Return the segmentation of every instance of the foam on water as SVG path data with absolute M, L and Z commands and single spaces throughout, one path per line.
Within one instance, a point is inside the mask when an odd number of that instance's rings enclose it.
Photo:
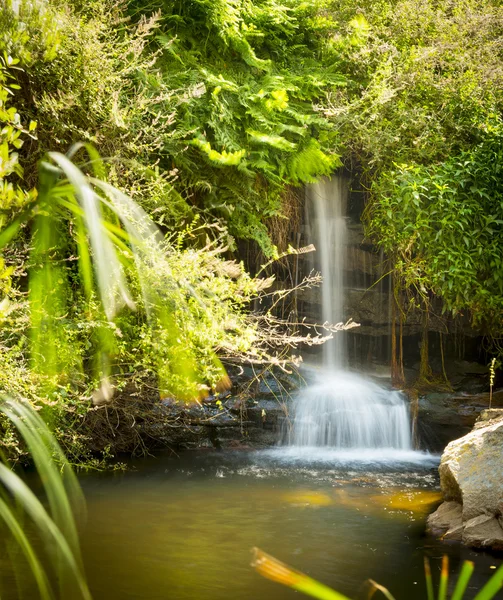
M 389 467 L 398 468 L 401 464 L 405 467 L 413 466 L 431 468 L 438 466 L 439 456 L 426 452 L 411 450 L 398 450 L 394 448 L 367 449 L 361 448 L 342 449 L 331 447 L 305 446 L 290 446 L 271 449 L 259 452 L 261 456 L 275 460 L 285 464 L 304 463 L 329 466 Z
M 356 374 L 340 371 L 322 374 L 318 381 L 301 391 L 295 405 L 294 427 L 291 442 L 295 447 L 332 447 L 340 450 L 355 449 L 373 450 L 390 448 L 401 451 L 412 451 L 411 428 L 408 408 L 400 392 L 384 389 Z

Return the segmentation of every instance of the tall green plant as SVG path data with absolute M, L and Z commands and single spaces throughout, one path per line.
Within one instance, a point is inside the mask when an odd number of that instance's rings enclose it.
M 26 402 L 4 399 L 0 405 L 0 411 L 18 431 L 25 442 L 43 486 L 47 502 L 47 508 L 22 479 L 9 466 L 4 457 L 0 467 L 0 518 L 11 537 L 3 536 L 2 542 L 6 544 L 14 543 L 33 575 L 41 600 L 48 600 L 72 598 L 86 600 L 91 600 L 91 595 L 87 584 L 81 557 L 76 518 L 83 519 L 85 506 L 79 485 L 70 465 L 45 423 L 33 408 Z M 24 569 L 19 562 L 19 554 L 11 548 L 10 553 L 13 569 Z M 23 577 L 26 583 L 26 572 Z M 18 593 L 24 594 L 21 588 Z
M 332 4 L 343 26 L 354 18 L 366 21 L 368 27 L 357 43 L 346 44 L 347 38 L 336 36 L 330 42 L 339 49 L 338 68 L 348 79 L 349 85 L 327 98 L 325 114 L 338 127 L 345 160 L 358 163 L 368 193 L 365 220 L 369 237 L 386 252 L 397 277 L 397 297 L 410 296 L 414 305 L 427 312 L 430 299 L 438 296 L 449 313 L 470 315 L 478 328 L 497 337 L 501 334 L 503 287 L 501 260 L 501 116 L 503 108 L 502 67 L 499 52 L 503 30 L 503 6 L 496 0 L 469 0 L 453 5 L 450 1 L 422 2 L 411 0 L 354 3 L 338 0 Z
M 288 184 L 301 185 L 330 174 L 340 165 L 337 149 L 337 134 L 326 119 L 317 112 L 314 105 L 324 97 L 326 89 L 346 85 L 339 72 L 327 40 L 336 23 L 328 14 L 329 1 L 321 0 L 311 3 L 297 1 L 281 2 L 275 1 L 220 0 L 216 2 L 205 0 L 181 3 L 135 1 L 129 4 L 134 15 L 147 11 L 160 10 L 159 31 L 156 38 L 159 55 L 156 62 L 157 71 L 149 76 L 154 85 L 184 92 L 174 110 L 175 137 L 159 152 L 160 166 L 174 164 L 179 170 L 178 188 L 187 200 L 201 210 L 224 219 L 235 237 L 256 239 L 268 255 L 274 254 L 267 230 L 267 218 L 281 213 L 281 196 Z M 187 147 L 183 152 L 171 153 L 174 138 Z
M 485 327 L 486 333 L 496 336 L 500 335 L 503 321 L 503 261 L 501 255 L 503 240 L 503 188 L 501 178 L 503 170 L 503 148 L 502 125 L 496 120 L 482 142 L 472 150 L 450 158 L 433 166 L 397 165 L 373 189 L 378 200 L 368 210 L 369 230 L 380 246 L 394 259 L 396 272 L 405 287 L 415 287 L 426 301 L 428 293 L 433 293 L 443 300 L 444 308 L 455 314 L 468 312 L 476 325 Z

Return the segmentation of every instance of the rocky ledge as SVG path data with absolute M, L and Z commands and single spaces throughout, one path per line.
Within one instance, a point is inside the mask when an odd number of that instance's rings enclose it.
M 444 501 L 428 519 L 428 527 L 433 534 L 442 536 L 444 540 L 457 540 L 471 547 L 503 550 L 503 409 L 489 409 L 482 411 L 471 432 L 463 437 L 448 444 L 442 456 L 439 469 L 441 486 Z

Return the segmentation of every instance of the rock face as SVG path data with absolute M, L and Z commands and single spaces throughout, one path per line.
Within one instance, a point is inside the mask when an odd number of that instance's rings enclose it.
M 456 392 L 430 392 L 419 397 L 417 409 L 417 421 L 419 437 L 421 448 L 432 452 L 439 453 L 453 440 L 470 433 L 479 415 L 489 404 L 489 396 L 488 392 L 472 394 Z M 503 390 L 494 391 L 492 402 L 493 407 L 503 408 Z
M 472 431 L 463 437 L 450 443 L 443 453 L 439 469 L 441 486 L 445 502 L 428 518 L 428 526 L 433 533 L 443 535 L 444 539 L 458 539 L 468 546 L 503 550 L 503 409 L 489 409 L 482 412 Z

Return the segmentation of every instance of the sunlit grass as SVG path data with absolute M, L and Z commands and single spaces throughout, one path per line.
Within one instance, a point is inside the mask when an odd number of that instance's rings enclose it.
M 300 572 L 295 570 L 268 554 L 258 548 L 254 548 L 252 565 L 260 575 L 271 580 L 321 600 L 350 600 L 345 596 Z

